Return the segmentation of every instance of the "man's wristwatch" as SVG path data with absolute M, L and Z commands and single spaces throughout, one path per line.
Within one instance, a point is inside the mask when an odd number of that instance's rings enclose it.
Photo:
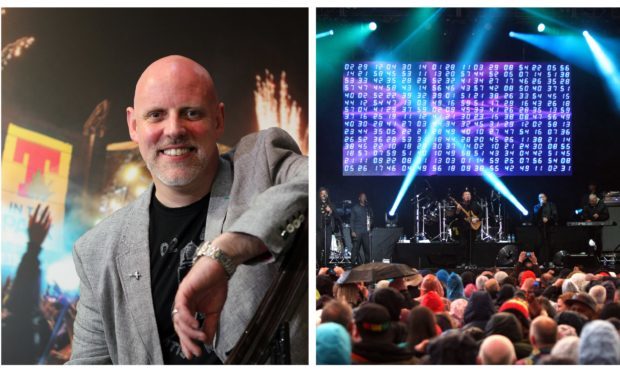
M 223 252 L 218 247 L 214 245 L 209 241 L 205 241 L 198 247 L 194 256 L 193 260 L 193 264 L 195 264 L 199 258 L 204 256 L 208 257 L 217 261 L 221 264 L 228 276 L 229 280 L 235 272 L 237 267 L 230 257 Z

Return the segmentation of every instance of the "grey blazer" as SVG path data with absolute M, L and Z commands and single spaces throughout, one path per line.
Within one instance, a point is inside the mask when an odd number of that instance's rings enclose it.
M 296 219 L 308 209 L 308 169 L 307 158 L 299 154 L 299 149 L 293 139 L 281 129 L 274 128 L 245 136 L 233 151 L 221 157 L 218 172 L 212 186 L 205 235 L 205 240 L 212 240 L 223 232 L 243 232 L 261 238 L 271 252 L 271 259 L 239 266 L 229 283 L 228 297 L 222 312 L 214 344 L 215 351 L 220 359 L 224 360 L 248 324 L 267 289 L 276 275 L 282 256 L 293 240 Z M 150 198 L 153 191 L 152 186 L 134 202 L 111 215 L 81 237 L 75 244 L 73 258 L 80 281 L 80 290 L 70 364 L 162 364 L 163 360 L 152 301 L 148 235 Z M 307 363 L 308 341 L 308 304 L 306 296 L 298 307 L 291 322 L 291 350 L 293 363 Z

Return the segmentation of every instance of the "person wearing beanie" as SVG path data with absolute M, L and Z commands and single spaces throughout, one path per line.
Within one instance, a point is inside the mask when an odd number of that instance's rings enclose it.
M 344 365 L 351 364 L 351 355 L 352 347 L 350 335 L 342 325 L 336 323 L 328 322 L 318 326 L 316 330 L 316 361 L 317 365 Z
M 501 313 L 494 314 L 487 323 L 485 330 L 485 336 L 500 335 L 507 337 L 513 344 L 516 354 L 517 359 L 521 359 L 530 355 L 532 351 L 532 347 L 524 338 L 521 324 L 514 314 L 506 312 L 499 312 Z
M 352 360 L 353 364 L 407 364 L 418 362 L 408 350 L 399 347 L 393 343 L 393 335 L 390 315 L 387 309 L 381 305 L 373 303 L 363 303 L 357 310 L 354 315 L 356 327 L 356 337 L 353 338 L 361 341 L 353 343 L 352 354 Z
M 393 342 L 397 344 L 405 341 L 407 337 L 407 333 L 406 326 L 399 321 L 400 317 L 401 311 L 405 306 L 405 300 L 403 294 L 393 288 L 389 287 L 387 288 L 383 288 L 375 291 L 370 298 L 370 302 L 372 302 L 383 306 L 388 310 L 392 324 L 391 326 L 394 337 Z
M 451 317 L 456 321 L 457 328 L 461 328 L 463 325 L 465 308 L 467 307 L 468 301 L 462 298 L 454 300 L 451 304 L 450 309 L 450 313 Z
M 464 321 L 465 327 L 477 327 L 484 330 L 487 322 L 496 311 L 493 301 L 488 293 L 484 291 L 477 291 L 473 293 L 465 310 L 464 317 Z
M 421 305 L 429 308 L 434 313 L 444 312 L 445 307 L 444 303 L 441 297 L 434 291 L 431 291 L 422 296 L 420 303 Z
M 551 351 L 551 356 L 559 358 L 567 359 L 573 364 L 578 364 L 579 354 L 579 345 L 580 341 L 579 337 L 572 335 L 574 336 L 566 336 L 559 340 L 554 346 Z
M 568 310 L 557 314 L 555 318 L 556 322 L 560 325 L 566 324 L 574 328 L 578 336 L 580 335 L 582 330 L 584 326 L 588 320 L 581 314 L 574 311 Z
M 526 300 L 516 297 L 512 299 L 507 301 L 499 308 L 498 312 L 507 312 L 513 314 L 518 320 L 521 324 L 524 338 L 526 340 L 529 335 L 530 320 L 528 304 Z
M 447 283 L 447 298 L 451 301 L 458 299 L 465 299 L 463 283 L 460 276 L 455 273 L 451 273 L 448 278 Z
M 529 270 L 524 270 L 526 271 L 521 272 L 519 276 L 519 286 L 521 287 L 527 279 L 531 278 L 535 280 L 536 279 L 536 275 L 533 271 Z
M 532 353 L 527 357 L 516 362 L 516 364 L 523 365 L 541 364 L 543 360 L 549 356 L 553 347 L 557 340 L 557 323 L 552 318 L 545 316 L 539 316 L 532 321 L 529 332 L 529 339 L 533 349 Z
M 595 320 L 588 323 L 583 329 L 580 337 L 579 350 L 579 364 L 586 365 L 615 365 L 620 364 L 620 337 L 617 331 L 608 321 L 600 320 Z
M 485 365 L 513 365 L 517 359 L 514 347 L 510 340 L 506 337 L 501 335 L 492 335 L 486 338 L 485 338 L 481 345 L 477 359 L 478 364 Z

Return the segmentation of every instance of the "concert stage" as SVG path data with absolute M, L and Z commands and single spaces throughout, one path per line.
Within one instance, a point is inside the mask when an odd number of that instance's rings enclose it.
M 416 268 L 425 268 L 434 267 L 453 268 L 465 261 L 467 247 L 458 243 L 396 243 L 392 256 L 392 262 L 397 263 L 403 263 Z M 502 248 L 510 243 L 496 243 L 476 242 L 472 244 L 472 263 L 478 267 L 494 267 L 498 251 Z

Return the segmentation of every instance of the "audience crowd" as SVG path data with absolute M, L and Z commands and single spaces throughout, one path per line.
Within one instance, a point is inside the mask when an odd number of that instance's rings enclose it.
M 408 277 L 383 280 L 376 283 L 344 283 L 339 279 L 345 273 L 342 268 L 320 269 L 316 280 L 317 312 L 316 348 L 317 364 L 514 364 L 519 365 L 578 364 L 585 365 L 620 364 L 620 279 L 611 271 L 586 272 L 579 267 L 543 271 L 537 266 L 535 255 L 529 256 L 522 252 L 515 267 L 508 270 L 493 269 L 480 272 L 466 271 L 459 274 L 442 269 L 435 272 L 421 270 Z

